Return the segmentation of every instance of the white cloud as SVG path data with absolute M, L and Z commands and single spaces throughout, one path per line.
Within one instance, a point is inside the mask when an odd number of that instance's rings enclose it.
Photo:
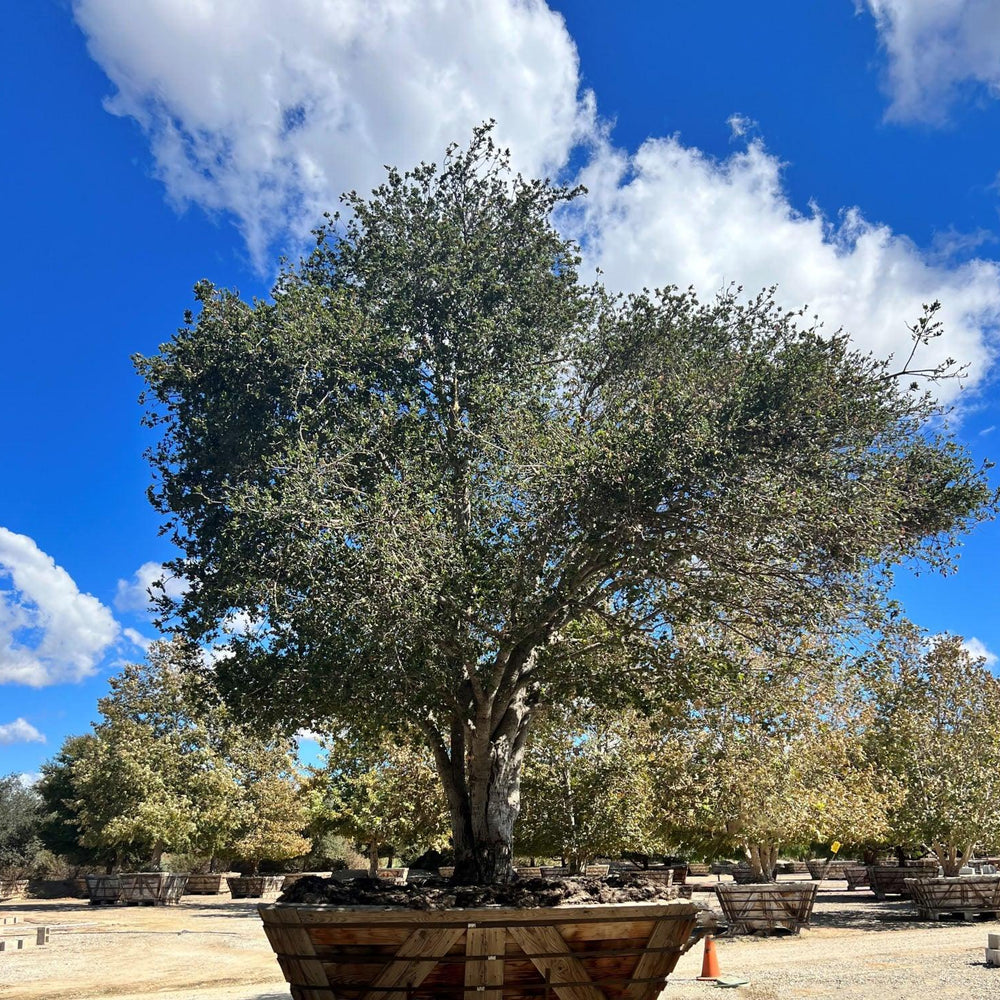
M 0 745 L 35 742 L 44 743 L 46 738 L 40 731 L 20 716 L 12 722 L 0 725 Z
M 18 779 L 21 785 L 26 788 L 30 788 L 37 784 L 41 779 L 43 775 L 39 772 L 23 772 L 18 775 Z
M 884 354 L 909 348 L 905 324 L 919 317 L 923 303 L 941 298 L 946 331 L 927 358 L 955 356 L 981 375 L 992 358 L 992 340 L 1000 315 L 1000 268 L 992 261 L 974 260 L 952 266 L 935 248 L 924 250 L 854 207 L 799 210 L 789 201 L 780 161 L 756 138 L 757 124 L 737 113 L 728 122 L 738 149 L 719 161 L 673 137 L 649 139 L 635 153 L 616 148 L 605 138 L 590 95 L 582 93 L 576 48 L 561 18 L 537 0 L 286 0 L 278 17 L 267 0 L 74 0 L 74 10 L 93 54 L 117 88 L 107 107 L 139 121 L 149 134 L 158 171 L 175 201 L 233 213 L 258 261 L 271 242 L 296 242 L 344 188 L 366 189 L 381 179 L 385 162 L 407 167 L 423 159 L 439 159 L 448 141 L 466 141 L 474 123 L 493 116 L 519 167 L 533 173 L 564 167 L 575 147 L 591 153 L 581 178 L 592 188 L 581 222 L 589 264 L 601 265 L 612 288 L 693 284 L 704 298 L 733 280 L 752 292 L 777 283 L 784 306 L 810 305 L 831 331 L 844 325 L 860 347 Z M 883 22 L 904 0 L 871 0 Z
M 151 561 L 143 564 L 137 569 L 130 580 L 119 579 L 114 600 L 115 607 L 122 612 L 142 612 L 150 610 L 150 594 L 154 584 L 163 581 L 163 593 L 174 599 L 181 597 L 187 589 L 187 582 L 181 578 L 167 574 L 161 563 Z M 157 594 L 162 593 L 158 589 L 151 592 Z
M 73 9 L 93 54 L 117 89 L 106 105 L 112 113 L 134 117 L 149 134 L 158 172 L 173 200 L 234 213 L 258 262 L 273 239 L 304 235 L 344 189 L 367 190 L 382 180 L 386 162 L 408 166 L 425 159 L 438 159 L 448 142 L 466 141 L 474 124 L 491 117 L 499 119 L 499 140 L 512 144 L 516 162 L 530 173 L 561 168 L 588 114 L 578 99 L 578 55 L 561 19 L 540 0 L 285 0 L 279 5 L 269 0 L 74 0 Z
M 975 637 L 971 637 L 964 640 L 962 644 L 963 648 L 967 651 L 974 657 L 983 659 L 987 667 L 993 667 L 1000 661 L 1000 657 L 987 648 L 987 646 L 979 639 Z
M 856 5 L 861 10 L 865 5 L 874 16 L 882 44 L 888 56 L 887 84 L 891 99 L 889 117 L 899 120 L 918 119 L 938 123 L 944 120 L 951 105 L 962 90 L 970 87 L 985 91 L 995 97 L 1000 96 L 1000 5 L 994 0 L 857 0 Z
M 39 548 L 31 538 L 0 528 L 0 683 L 19 683 L 37 687 L 68 681 L 78 681 L 94 673 L 103 654 L 118 637 L 119 627 L 110 611 L 95 597 L 81 593 L 70 575 Z M 8 589 L 1 589 L 5 581 L 9 583 Z
M 970 363 L 973 377 L 982 375 L 992 356 L 991 340 L 1000 322 L 1000 267 L 994 262 L 975 260 L 952 268 L 935 261 L 905 237 L 866 219 L 859 208 L 850 208 L 831 221 L 815 206 L 807 213 L 798 212 L 790 202 L 782 180 L 783 164 L 757 140 L 720 161 L 673 138 L 647 140 L 633 156 L 603 143 L 582 176 L 590 191 L 582 221 L 589 261 L 603 268 L 607 284 L 626 291 L 673 283 L 685 288 L 691 283 L 704 295 L 735 281 L 752 293 L 777 282 L 780 302 L 792 309 L 807 303 L 831 331 L 843 326 L 863 350 L 906 356 L 911 338 L 905 324 L 918 319 L 924 303 L 940 298 L 946 334 L 921 356 L 925 362 L 952 356 Z
M 123 636 L 136 648 L 144 652 L 148 650 L 153 640 L 145 636 L 137 630 L 130 627 L 123 628 Z

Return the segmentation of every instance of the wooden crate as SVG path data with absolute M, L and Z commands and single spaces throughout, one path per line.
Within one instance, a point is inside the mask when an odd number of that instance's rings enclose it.
M 267 934 L 295 1000 L 359 1000 L 378 997 L 412 1000 L 583 1000 L 656 1000 L 681 954 L 692 944 L 698 908 L 689 902 L 677 902 L 523 909 L 491 908 L 421 912 L 324 906 L 298 907 L 287 904 L 263 904 L 258 907 Z
M 742 864 L 733 867 L 730 872 L 735 883 L 739 885 L 748 885 L 759 884 L 760 875 L 759 877 L 748 864 Z M 777 876 L 777 868 L 772 874 L 772 879 Z
M 703 877 L 711 874 L 711 866 L 707 864 L 697 863 L 688 863 L 687 868 L 687 875 L 690 877 Z
M 808 873 L 813 880 L 822 881 L 828 877 L 830 865 L 830 860 L 813 859 L 805 862 Z
M 188 875 L 163 872 L 142 872 L 140 873 L 124 873 L 120 876 L 121 884 L 121 900 L 128 905 L 165 905 L 178 903 L 186 888 Z
M 302 872 L 298 873 L 288 873 L 283 876 L 282 887 L 282 891 L 286 890 L 303 878 L 308 877 L 316 877 L 325 879 L 331 877 L 331 872 Z M 234 875 L 237 873 L 230 873 Z
M 815 881 L 744 885 L 721 883 L 714 887 L 731 933 L 752 933 L 760 931 L 771 932 L 781 929 L 796 933 L 809 925 L 818 887 Z
M 964 919 L 983 914 L 1000 914 L 1000 875 L 966 876 L 906 879 L 906 885 L 919 911 L 925 919 L 936 920 L 947 914 L 961 914 Z
M 847 887 L 850 892 L 860 887 L 869 886 L 869 871 L 867 866 L 861 865 L 845 865 L 843 877 L 847 880 Z
M 86 876 L 88 895 L 91 905 L 102 905 L 115 904 L 121 900 L 122 891 L 121 878 L 117 875 L 96 875 L 92 874 Z
M 232 899 L 260 899 L 278 895 L 282 890 L 284 875 L 273 875 L 259 876 L 244 876 L 228 877 L 227 881 Z
M 395 882 L 402 884 L 408 881 L 409 867 L 403 867 L 401 868 L 381 868 L 377 870 L 377 877 L 383 880 Z
M 597 864 L 585 865 L 584 875 L 588 877 L 600 878 L 604 878 L 608 876 L 610 872 L 610 865 Z
M 223 873 L 204 873 L 187 876 L 187 883 L 184 895 L 212 895 L 221 894 L 224 890 L 228 890 L 228 886 L 223 884 L 224 880 L 229 877 L 238 877 L 238 872 L 227 872 Z
M 868 868 L 870 887 L 878 900 L 883 901 L 890 895 L 903 896 L 907 897 L 911 895 L 911 890 L 906 884 L 906 879 L 925 879 L 937 877 L 938 870 L 924 866 L 904 867 L 875 865 Z
M 647 869 L 638 871 L 635 874 L 649 881 L 668 886 L 673 885 L 675 872 L 671 867 L 666 869 Z
M 28 889 L 29 879 L 4 878 L 0 880 L 0 900 L 19 898 L 23 898 Z

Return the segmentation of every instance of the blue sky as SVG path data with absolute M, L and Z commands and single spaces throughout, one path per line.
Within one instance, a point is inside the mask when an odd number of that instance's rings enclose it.
M 615 288 L 690 282 L 708 295 L 728 280 L 753 288 L 775 282 L 788 305 L 812 304 L 831 328 L 843 324 L 865 350 L 899 351 L 923 301 L 941 298 L 948 330 L 939 350 L 970 362 L 971 378 L 956 401 L 958 433 L 978 457 L 989 457 L 1000 440 L 1000 403 L 994 367 L 1000 306 L 1000 8 L 990 0 L 842 0 L 697 3 L 479 0 L 282 0 L 225 0 L 36 0 L 7 10 L 9 44 L 3 64 L 3 272 L 6 285 L 0 394 L 5 418 L 0 467 L 0 771 L 34 772 L 68 734 L 85 730 L 116 663 L 137 656 L 154 631 L 142 604 L 142 583 L 170 553 L 143 493 L 149 481 L 130 353 L 152 351 L 179 323 L 198 278 L 266 295 L 278 252 L 295 253 L 315 219 L 345 189 L 376 184 L 383 164 L 439 158 L 444 146 L 490 116 L 523 169 L 585 180 L 591 192 L 573 231 Z M 967 538 L 958 574 L 901 579 L 898 590 L 913 618 L 930 629 L 958 631 L 1000 652 L 992 573 L 1000 539 L 989 524 Z

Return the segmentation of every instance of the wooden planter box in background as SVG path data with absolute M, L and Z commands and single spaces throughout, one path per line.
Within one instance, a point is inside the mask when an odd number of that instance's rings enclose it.
M 282 890 L 284 875 L 270 875 L 268 876 L 248 876 L 228 877 L 227 882 L 233 899 L 244 899 L 251 898 L 257 899 L 278 895 Z
M 282 883 L 282 891 L 286 890 L 303 878 L 310 877 L 329 878 L 332 872 L 302 872 L 300 873 L 289 873 L 284 875 Z M 237 873 L 230 873 L 234 875 Z
M 3 900 L 23 897 L 27 891 L 29 880 L 25 879 L 4 878 L 0 880 L 0 900 Z
M 870 887 L 878 900 L 884 901 L 888 895 L 909 896 L 912 892 L 906 884 L 906 880 L 936 878 L 938 873 L 938 869 L 922 866 L 908 867 L 875 865 L 868 868 L 869 880 Z
M 397 997 L 409 1000 L 460 1000 L 471 995 L 494 1000 L 538 1000 L 549 995 L 553 1000 L 656 1000 L 681 955 L 692 944 L 698 907 L 684 902 L 525 909 L 489 908 L 424 912 L 264 903 L 257 908 L 294 1000 L 359 1000 L 363 997 Z
M 383 880 L 396 882 L 403 884 L 408 881 L 409 867 L 401 868 L 381 868 L 377 870 L 377 877 Z
M 828 875 L 830 867 L 830 862 L 826 860 L 813 859 L 805 862 L 808 873 L 813 880 L 819 881 L 823 881 Z
M 121 898 L 122 889 L 120 876 L 114 875 L 87 875 L 86 879 L 89 898 L 91 905 L 113 904 L 119 902 Z
M 215 895 L 223 893 L 223 880 L 229 877 L 238 877 L 238 872 L 228 872 L 224 873 L 205 873 L 187 876 L 187 883 L 184 895 Z
M 983 914 L 1000 914 L 1000 875 L 973 876 L 965 876 L 906 879 L 906 886 L 924 919 L 937 920 L 941 915 L 959 913 L 966 919 Z
M 784 930 L 796 933 L 809 925 L 818 887 L 815 881 L 744 885 L 720 883 L 715 889 L 731 933 Z
M 844 869 L 844 877 L 847 882 L 847 887 L 849 891 L 853 891 L 858 888 L 869 885 L 869 871 L 867 867 L 863 865 L 847 865 Z
M 120 876 L 121 884 L 121 901 L 130 905 L 165 905 L 178 903 L 185 891 L 188 878 L 187 874 L 176 874 L 164 872 L 143 872 L 141 873 L 124 873 Z

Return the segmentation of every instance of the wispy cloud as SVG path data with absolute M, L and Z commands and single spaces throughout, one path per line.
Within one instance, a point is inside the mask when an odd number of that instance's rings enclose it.
M 22 717 L 19 717 L 12 722 L 0 725 L 0 745 L 8 745 L 20 743 L 29 743 L 33 742 L 44 743 L 46 738 L 40 731 Z
M 766 148 L 750 118 L 734 113 L 728 124 L 737 149 L 717 160 L 675 135 L 649 139 L 633 152 L 614 145 L 594 99 L 582 86 L 577 49 L 562 18 L 539 0 L 346 0 L 333 4 L 286 0 L 278 19 L 269 0 L 220 0 L 195 6 L 185 0 L 74 0 L 74 10 L 94 56 L 113 83 L 108 110 L 134 118 L 147 132 L 159 175 L 172 200 L 232 214 L 258 262 L 276 245 L 295 245 L 345 189 L 367 190 L 383 179 L 385 162 L 405 167 L 440 156 L 449 141 L 466 141 L 474 124 L 492 116 L 518 167 L 530 173 L 553 173 L 582 161 L 581 179 L 591 190 L 582 208 L 562 219 L 567 231 L 582 240 L 588 265 L 602 267 L 609 286 L 621 290 L 691 283 L 705 297 L 734 280 L 752 292 L 777 283 L 780 302 L 791 309 L 808 304 L 832 330 L 844 326 L 860 347 L 884 355 L 909 353 L 908 323 L 919 317 L 924 302 L 941 299 L 946 332 L 921 359 L 926 365 L 950 356 L 969 363 L 973 384 L 991 364 L 1000 316 L 1000 269 L 992 259 L 943 260 L 939 249 L 923 249 L 855 206 L 794 206 L 779 155 Z M 882 25 L 902 24 L 904 0 L 871 0 Z M 918 10 L 935 4 L 911 0 Z
M 166 572 L 164 566 L 158 562 L 150 561 L 142 564 L 135 572 L 129 580 L 119 578 L 114 603 L 116 609 L 122 612 L 148 612 L 151 608 L 151 595 L 163 594 L 174 599 L 182 597 L 187 588 L 187 582 Z M 156 585 L 162 583 L 162 592 Z
M 974 657 L 983 659 L 988 667 L 993 667 L 1000 661 L 1000 658 L 994 653 L 979 639 L 975 637 L 969 637 L 963 641 L 963 648 L 969 652 Z
M 28 537 L 0 527 L 0 683 L 18 683 L 36 687 L 69 681 L 78 681 L 96 672 L 100 659 L 119 636 L 119 626 L 110 611 L 95 597 L 80 592 L 72 577 Z
M 936 124 L 944 122 L 953 103 L 971 89 L 993 97 L 1000 95 L 1000 4 L 992 0 L 856 0 L 856 8 L 870 11 L 875 19 L 881 41 L 888 58 L 886 85 L 891 101 L 887 117 L 897 120 L 920 120 Z

